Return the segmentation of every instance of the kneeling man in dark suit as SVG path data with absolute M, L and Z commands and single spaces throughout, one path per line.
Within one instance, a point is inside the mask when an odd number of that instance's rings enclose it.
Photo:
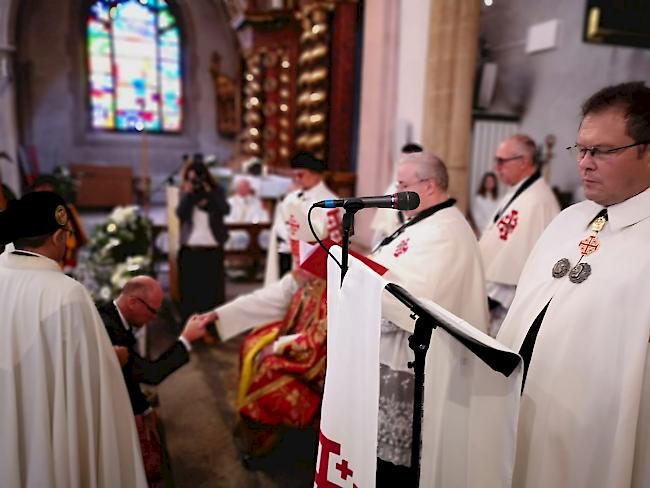
M 163 292 L 159 283 L 150 276 L 137 276 L 128 281 L 117 298 L 98 309 L 109 336 L 118 356 L 136 420 L 148 481 L 154 484 L 161 478 L 162 448 L 160 442 L 157 416 L 140 387 L 140 383 L 156 385 L 177 369 L 189 361 L 189 354 L 191 343 L 205 335 L 205 326 L 193 317 L 188 320 L 178 340 L 172 345 L 156 360 L 150 360 L 137 353 L 134 332 L 154 320 L 162 304 Z

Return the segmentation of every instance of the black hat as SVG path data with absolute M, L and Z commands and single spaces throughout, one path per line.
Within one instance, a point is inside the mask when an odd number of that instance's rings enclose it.
M 67 227 L 69 219 L 69 212 L 63 198 L 53 192 L 32 192 L 25 195 L 20 199 L 10 201 L 6 209 L 0 213 L 0 243 L 5 244 L 23 238 L 52 234 L 59 229 Z
M 292 159 L 290 164 L 291 168 L 296 169 L 306 169 L 320 173 L 325 171 L 327 168 L 326 164 L 321 160 L 313 156 L 311 153 L 302 152 L 295 155 Z

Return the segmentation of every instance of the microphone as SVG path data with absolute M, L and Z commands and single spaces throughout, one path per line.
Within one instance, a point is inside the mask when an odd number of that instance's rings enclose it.
M 344 199 L 333 199 L 320 201 L 313 204 L 312 207 L 329 208 L 343 207 L 344 209 L 359 210 L 363 208 L 390 208 L 398 210 L 414 210 L 419 206 L 420 202 L 419 195 L 415 192 L 399 192 L 394 194 L 382 196 L 356 197 Z

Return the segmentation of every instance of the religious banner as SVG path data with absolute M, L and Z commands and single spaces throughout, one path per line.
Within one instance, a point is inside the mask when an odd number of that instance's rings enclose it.
M 340 282 L 340 269 L 331 258 L 328 262 L 328 335 L 327 342 L 328 356 L 326 381 L 322 409 L 319 449 L 314 486 L 320 488 L 352 487 L 370 488 L 375 486 L 379 384 L 379 350 L 381 295 L 386 281 L 356 258 L 350 256 L 349 268 L 342 286 L 337 286 Z M 331 250 L 340 262 L 341 248 L 333 245 Z

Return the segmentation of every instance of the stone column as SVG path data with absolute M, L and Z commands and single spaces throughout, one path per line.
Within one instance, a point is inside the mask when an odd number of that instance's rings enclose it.
M 16 18 L 17 2 L 10 0 L 0 0 L 0 152 L 5 152 L 11 159 L 0 158 L 0 172 L 3 182 L 13 190 L 16 195 L 20 196 L 20 177 L 17 159 L 18 137 L 15 97 L 15 87 L 13 71 L 13 58 L 15 49 L 13 45 L 13 24 Z
M 425 87 L 422 139 L 424 147 L 440 156 L 445 162 L 449 170 L 450 178 L 450 194 L 458 200 L 459 208 L 466 212 L 468 202 L 469 184 L 469 163 L 471 139 L 472 105 L 478 46 L 480 7 L 478 0 L 432 0 Z
M 396 105 L 399 29 L 399 11 L 400 3 L 394 0 L 372 0 L 367 2 L 364 17 L 363 61 L 362 68 L 359 138 L 357 157 L 357 177 L 356 194 L 360 196 L 381 194 L 392 177 L 392 151 L 393 129 L 396 110 Z M 357 214 L 355 221 L 355 234 L 353 243 L 357 248 L 365 251 L 369 250 L 372 234 L 370 224 L 374 212 L 368 210 Z

